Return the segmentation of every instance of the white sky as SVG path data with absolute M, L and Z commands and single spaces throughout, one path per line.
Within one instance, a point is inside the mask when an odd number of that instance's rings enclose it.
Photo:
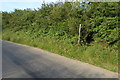
M 11 12 L 9 11 L 14 11 L 14 9 L 24 9 L 29 8 L 33 9 L 40 8 L 43 2 L 44 1 L 46 2 L 44 3 L 56 2 L 60 1 L 64 2 L 65 0 L 0 0 L 0 11 L 6 11 Z M 110 1 L 108 0 L 87 0 L 90 1 L 94 1 L 92 2 L 99 1 Z M 83 2 L 86 0 L 67 0 L 70 1 L 81 1 L 79 2 L 83 1 Z M 120 0 L 110 0 L 114 2 L 116 1 L 120 1 Z
M 24 9 L 28 8 L 35 9 L 40 8 L 43 2 L 44 1 L 46 2 L 44 3 L 57 2 L 58 0 L 0 0 L 0 11 L 5 11 L 10 12 L 15 10 L 13 9 Z
M 49 2 L 55 2 L 59 0 L 0 0 L 0 2 L 44 2 L 42 1 Z

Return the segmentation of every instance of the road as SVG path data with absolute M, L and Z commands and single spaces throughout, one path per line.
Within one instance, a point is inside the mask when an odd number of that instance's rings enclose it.
M 2 77 L 5 78 L 118 78 L 118 74 L 98 67 L 96 67 L 92 65 L 78 61 L 67 58 L 44 50 L 36 48 L 23 45 L 14 43 L 12 42 L 2 41 L 2 67 L 3 73 Z

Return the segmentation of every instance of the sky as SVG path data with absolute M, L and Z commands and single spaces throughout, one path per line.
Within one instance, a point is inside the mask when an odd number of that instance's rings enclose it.
M 43 1 L 45 1 L 45 3 L 50 3 L 50 2 L 65 1 L 65 0 L 0 0 L 0 11 L 7 11 L 8 12 L 14 11 L 14 9 L 26 9 L 26 8 L 31 8 L 31 9 L 34 9 L 34 8 L 37 9 L 37 8 L 41 8 L 41 5 L 42 5 Z M 80 1 L 84 1 L 84 0 L 80 0 Z M 72 0 L 73 2 L 74 0 Z M 69 0 L 68 0 L 69 1 Z M 71 0 L 70 0 L 71 1 Z M 91 0 L 92 1 L 92 0 Z M 96 0 L 97 1 L 97 0 Z M 99 0 L 98 1 L 99 1 Z M 117 0 L 118 1 L 118 0 Z
M 29 8 L 33 9 L 36 8 L 34 9 L 41 8 L 41 6 L 43 2 L 44 1 L 46 2 L 44 3 L 57 2 L 58 0 L 0 0 L 0 11 L 5 11 L 10 12 L 15 10 L 13 9 L 24 9 Z

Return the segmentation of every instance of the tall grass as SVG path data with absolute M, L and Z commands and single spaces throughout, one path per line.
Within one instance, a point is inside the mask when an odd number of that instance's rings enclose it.
M 54 53 L 67 57 L 77 60 L 88 63 L 104 68 L 115 72 L 118 72 L 118 51 L 114 50 L 113 50 L 109 47 L 104 47 L 98 44 L 94 44 L 94 46 L 82 46 L 70 44 L 67 40 L 59 40 L 54 38 L 46 37 L 39 37 L 34 39 L 28 35 L 21 31 L 17 32 L 18 33 L 14 33 L 11 31 L 7 30 L 3 32 L 3 40 L 6 40 L 18 43 L 27 45 L 37 47 Z

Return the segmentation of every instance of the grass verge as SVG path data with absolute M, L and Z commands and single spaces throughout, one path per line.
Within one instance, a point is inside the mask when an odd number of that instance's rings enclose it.
M 114 72 L 118 72 L 118 51 L 114 50 L 110 49 L 112 48 L 107 48 L 97 44 L 94 44 L 94 46 L 83 46 L 73 45 L 67 42 L 69 41 L 65 40 L 59 40 L 54 38 L 46 37 L 41 37 L 33 39 L 33 38 L 24 33 L 25 32 L 20 31 L 16 33 L 11 32 L 13 31 L 7 31 L 7 30 L 3 32 L 3 37 L 2 35 L 3 40 L 6 40 L 18 43 L 27 45 L 37 47 L 54 53 L 70 58 L 84 62 L 92 64 L 96 66 L 98 66 L 109 70 Z

